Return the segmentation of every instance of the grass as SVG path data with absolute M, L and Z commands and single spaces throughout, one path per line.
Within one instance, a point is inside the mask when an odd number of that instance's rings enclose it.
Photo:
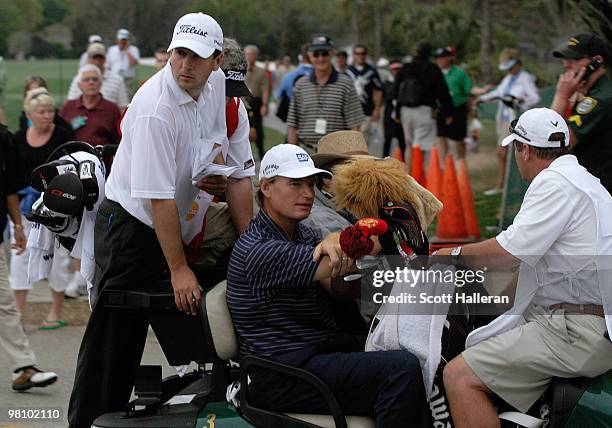
M 40 75 L 47 81 L 50 93 L 55 99 L 57 108 L 61 108 L 65 100 L 69 85 L 78 68 L 78 60 L 27 60 L 21 61 L 5 60 L 8 77 L 5 93 L 7 103 L 6 108 L 9 129 L 16 130 L 18 125 L 18 118 L 22 110 L 23 96 L 23 88 L 27 75 Z M 497 218 L 501 197 L 486 197 L 482 195 L 482 190 L 493 187 L 497 166 L 495 155 L 496 142 L 494 121 L 484 114 L 482 120 L 484 127 L 482 131 L 480 151 L 477 155 L 469 155 L 468 164 L 477 212 L 483 237 L 491 237 L 494 233 L 486 230 L 486 226 L 497 225 Z M 265 150 L 285 141 L 285 136 L 272 128 L 265 128 Z M 145 80 L 155 72 L 153 67 L 138 65 L 136 76 L 137 81 Z M 257 149 L 253 146 L 253 154 L 257 153 Z

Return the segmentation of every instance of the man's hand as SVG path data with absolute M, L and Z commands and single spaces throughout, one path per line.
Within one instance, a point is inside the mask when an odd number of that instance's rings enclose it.
M 453 121 L 453 117 L 451 116 L 449 116 L 445 118 L 445 123 L 446 125 L 450 125 Z
M 196 185 L 196 187 L 212 195 L 216 196 L 220 196 L 224 194 L 227 188 L 228 178 L 222 175 L 218 175 L 214 176 L 210 176 L 202 178 Z
M 325 239 L 318 244 L 313 253 L 313 260 L 318 261 L 322 256 L 326 255 L 330 258 L 329 265 L 332 270 L 331 276 L 335 277 L 343 273 L 348 271 L 353 264 L 354 261 L 348 258 L 341 249 L 339 240 L 340 234 L 338 233 L 331 233 L 325 237 Z
M 557 84 L 556 91 L 556 95 L 568 99 L 578 90 L 579 90 L 582 82 L 582 78 L 586 70 L 583 66 L 575 75 L 573 71 L 568 71 L 562 74 L 559 78 Z
M 187 314 L 196 315 L 201 297 L 201 290 L 198 282 L 192 270 L 186 265 L 184 265 L 171 272 L 171 282 L 174 292 L 176 305 L 179 310 Z
M 260 108 L 260 115 L 263 117 L 267 116 L 268 112 L 268 108 L 267 105 L 263 104 L 262 105 Z
M 25 251 L 27 243 L 23 229 L 23 225 L 22 227 L 15 227 L 14 230 L 15 237 L 15 241 L 12 245 L 12 248 L 17 250 L 15 254 L 21 254 Z
M 371 118 L 373 122 L 378 122 L 380 118 L 381 114 L 381 112 L 380 107 L 378 107 L 373 110 Z

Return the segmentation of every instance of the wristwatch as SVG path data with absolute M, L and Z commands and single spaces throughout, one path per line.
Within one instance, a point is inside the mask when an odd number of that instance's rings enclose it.
M 459 257 L 461 253 L 462 249 L 462 246 L 458 246 L 451 249 L 450 254 L 452 258 L 452 261 L 453 265 L 457 265 L 459 261 Z

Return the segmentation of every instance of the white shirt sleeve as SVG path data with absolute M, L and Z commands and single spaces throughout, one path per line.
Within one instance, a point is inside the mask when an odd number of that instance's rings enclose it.
M 216 143 L 224 147 L 223 154 L 225 158 L 227 156 L 228 146 L 225 110 L 226 97 L 225 96 L 225 76 L 222 70 L 220 69 L 212 72 L 208 79 L 213 87 L 213 102 L 218 106 L 215 110 L 216 114 L 213 120 L 212 128 L 209 134 L 211 140 Z
M 238 179 L 255 175 L 255 166 L 252 154 L 251 145 L 249 139 L 249 126 L 248 115 L 243 101 L 240 99 L 238 114 L 239 116 L 237 128 L 229 140 L 229 147 L 226 162 L 227 166 L 238 166 L 240 169 L 233 173 L 231 177 Z
M 129 49 L 130 49 L 130 52 L 135 59 L 138 60 L 140 59 L 140 52 L 138 47 L 131 45 Z
M 529 73 L 525 73 L 522 86 L 523 92 L 522 97 L 524 100 L 522 104 L 524 109 L 528 109 L 536 105 L 540 100 L 540 96 L 537 88 L 534 81 L 534 77 Z
M 71 82 L 68 92 L 67 96 L 67 100 L 71 100 L 79 98 L 81 94 L 81 91 L 79 87 L 77 81 L 78 77 L 78 73 L 76 76 L 74 76 Z
M 129 104 L 129 99 L 127 94 L 127 90 L 124 82 L 122 78 L 118 77 L 122 80 L 118 83 L 118 105 L 120 108 L 124 108 L 128 106 Z
M 524 262 L 533 267 L 542 256 L 546 254 L 554 242 L 563 234 L 574 209 L 573 203 L 563 187 L 553 182 L 557 175 L 553 173 L 542 172 L 534 180 L 526 193 L 520 209 L 511 226 L 496 237 L 499 244 L 507 251 Z
M 135 198 L 156 199 L 174 199 L 176 187 L 176 173 L 177 167 L 175 155 L 177 142 L 173 123 L 159 116 L 142 116 L 136 118 L 133 127 L 128 130 L 132 136 L 132 147 L 130 175 L 131 179 L 131 197 Z
M 480 96 L 480 100 L 484 102 L 487 102 L 493 99 L 501 97 L 501 88 L 504 82 L 504 80 L 502 80 L 498 86 L 492 90 L 487 93 Z

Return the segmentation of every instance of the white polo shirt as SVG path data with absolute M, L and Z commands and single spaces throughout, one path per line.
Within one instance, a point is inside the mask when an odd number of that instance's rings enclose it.
M 562 175 L 555 171 L 560 168 L 570 168 L 578 174 L 589 174 L 579 163 L 574 155 L 565 155 L 556 159 L 545 169 L 538 174 L 529 186 L 520 209 L 511 226 L 495 238 L 503 248 L 533 269 L 537 280 L 538 290 L 532 303 L 544 306 L 549 306 L 558 303 L 589 304 L 603 304 L 592 256 L 597 254 L 598 227 L 596 213 L 588 195 L 574 186 Z
M 121 51 L 118 45 L 113 45 L 108 50 L 106 56 L 106 67 L 124 78 L 134 78 L 136 68 L 130 64 L 127 52 Z M 139 50 L 136 46 L 130 45 L 128 49 L 132 56 L 138 61 L 140 58 L 140 54 Z
M 186 215 L 199 190 L 191 182 L 193 171 L 193 159 L 210 152 L 215 144 L 222 145 L 223 156 L 227 155 L 228 145 L 225 120 L 225 77 L 221 70 L 213 71 L 197 101 L 179 87 L 172 75 L 169 63 L 162 70 L 146 81 L 136 94 L 121 124 L 122 137 L 106 187 L 107 198 L 118 203 L 133 216 L 149 226 L 154 227 L 150 199 L 175 199 L 180 218 Z
M 238 115 L 238 125 L 229 140 L 229 146 L 225 161 L 226 165 L 240 167 L 230 176 L 235 179 L 239 179 L 255 176 L 255 166 L 249 139 L 249 133 L 250 127 L 248 119 L 248 115 L 242 99 L 239 104 Z M 206 212 L 212 201 L 213 196 L 205 192 L 200 191 L 187 214 L 181 218 L 181 230 L 184 243 L 189 244 L 197 234 L 202 231 L 203 221 Z M 234 99 L 229 102 L 235 102 Z

